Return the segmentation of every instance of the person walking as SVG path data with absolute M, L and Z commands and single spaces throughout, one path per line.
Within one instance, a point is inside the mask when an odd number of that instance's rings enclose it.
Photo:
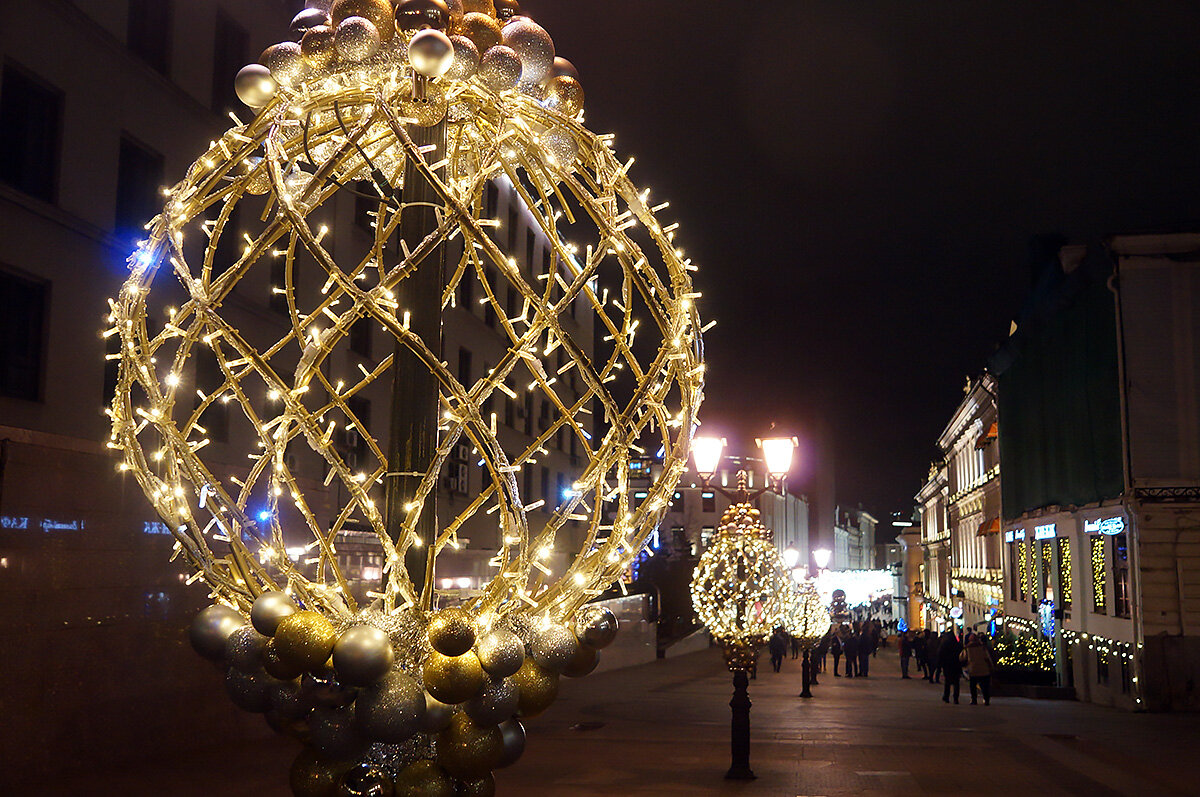
M 800 638 L 796 636 L 790 636 L 791 658 L 794 660 L 798 658 L 800 654 L 801 645 L 800 644 Z
M 786 636 L 781 628 L 777 628 L 772 635 L 768 644 L 770 659 L 774 672 L 778 673 L 781 669 L 781 664 L 787 649 L 787 640 Z
M 926 638 L 924 631 L 910 632 L 912 636 L 911 651 L 916 660 L 917 668 L 923 679 L 928 679 L 927 645 Z
M 910 659 L 912 655 L 912 647 L 914 634 L 910 631 L 899 636 L 897 643 L 901 669 L 902 679 L 910 679 L 908 672 Z
M 843 642 L 844 638 L 841 632 L 841 626 L 831 639 L 830 648 L 834 663 L 834 677 L 841 677 L 838 671 L 840 660 L 844 652 L 843 647 Z
M 817 672 L 824 673 L 826 670 L 826 656 L 830 648 L 833 636 L 831 631 L 827 631 L 822 637 L 820 641 L 810 654 L 810 662 Z
M 873 625 L 870 629 L 864 629 L 864 632 L 860 638 L 859 653 L 859 661 L 857 675 L 860 677 L 868 677 L 871 657 L 874 655 L 877 649 L 877 642 L 878 638 L 872 633 Z
M 848 636 L 844 639 L 842 645 L 846 660 L 846 677 L 852 678 L 861 673 L 858 669 L 861 640 L 860 634 L 852 630 Z
M 971 695 L 971 704 L 977 704 L 977 690 L 981 692 L 984 700 L 984 705 L 990 705 L 990 678 L 995 669 L 995 663 L 991 652 L 979 634 L 973 634 L 968 640 L 965 650 L 966 656 L 966 667 Z
M 929 663 L 929 675 L 928 680 L 932 683 L 939 683 L 941 679 L 942 668 L 939 655 L 940 651 L 941 637 L 933 635 L 931 633 L 927 656 Z
M 963 647 L 951 629 L 947 630 L 940 639 L 938 647 L 938 664 L 944 679 L 943 702 L 949 703 L 952 691 L 954 704 L 959 704 L 960 685 L 962 674 L 962 663 L 959 656 L 963 653 Z

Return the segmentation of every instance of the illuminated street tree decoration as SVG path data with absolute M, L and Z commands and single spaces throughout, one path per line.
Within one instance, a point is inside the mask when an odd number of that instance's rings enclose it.
M 823 602 L 816 586 L 812 581 L 806 579 L 797 583 L 789 595 L 787 610 L 784 617 L 785 630 L 793 637 L 799 640 L 802 651 L 802 690 L 801 697 L 811 697 L 810 687 L 813 683 L 813 668 L 811 658 L 811 650 L 830 628 L 830 612 Z
M 586 606 L 627 568 L 666 509 L 685 464 L 702 392 L 702 345 L 689 264 L 644 191 L 636 189 L 610 142 L 583 126 L 583 93 L 572 65 L 555 55 L 551 38 L 510 0 L 402 0 L 313 1 L 291 24 L 300 41 L 274 45 L 237 76 L 238 94 L 257 114 L 217 139 L 172 189 L 129 263 L 130 277 L 111 305 L 109 335 L 120 335 L 121 349 L 111 442 L 175 537 L 175 552 L 216 599 L 191 629 L 196 650 L 230 667 L 226 685 L 239 706 L 264 712 L 277 728 L 313 740 L 292 773 L 296 793 L 323 793 L 319 784 L 338 783 L 346 794 L 367 793 L 376 779 L 407 788 L 490 790 L 492 769 L 516 760 L 525 738 L 513 715 L 534 716 L 553 701 L 559 675 L 587 674 L 616 626 L 611 614 Z M 509 345 L 507 355 L 474 384 L 461 383 L 440 357 L 442 319 L 464 281 L 493 311 Z M 461 607 L 441 608 L 433 576 L 439 554 L 459 547 L 458 532 L 470 518 L 490 518 L 500 541 L 491 581 Z M 554 253 L 552 272 L 529 280 L 495 239 L 484 196 L 491 181 L 508 181 Z M 530 524 L 539 503 L 520 493 L 521 476 L 559 433 L 576 439 L 582 473 L 541 529 Z M 492 396 L 516 394 L 506 382 L 532 392 L 554 409 L 534 440 L 506 451 L 483 409 Z M 370 528 L 385 553 L 384 576 L 365 602 L 354 599 L 338 561 L 335 538 L 348 528 Z M 434 496 L 454 448 L 463 442 L 478 454 L 486 486 L 454 518 L 437 518 Z M 368 205 L 375 243 L 349 259 L 335 260 L 328 222 L 335 196 L 351 192 Z M 417 412 L 400 398 L 415 383 L 430 384 L 430 458 L 412 471 L 397 456 L 396 417 Z M 395 339 L 395 354 L 342 380 L 330 376 L 356 322 L 375 325 Z M 315 510 L 290 454 L 314 451 L 348 500 L 331 520 Z M 210 461 L 208 420 L 220 407 L 255 443 L 236 472 Z M 663 475 L 635 507 L 626 488 L 630 450 L 650 436 L 664 451 Z M 286 309 L 286 324 L 268 338 L 237 295 L 270 289 Z M 393 417 L 360 418 L 354 401 L 373 381 L 394 381 Z M 597 343 L 577 339 L 560 319 L 580 304 L 596 317 Z M 354 430 L 367 456 L 353 467 L 334 442 L 337 432 Z M 561 573 L 545 564 L 569 529 L 582 530 Z M 287 554 L 299 534 L 308 536 L 301 563 Z M 505 312 L 506 292 L 518 295 L 518 313 Z M 216 375 L 215 384 L 200 386 L 200 371 Z M 433 302 L 414 286 L 433 283 Z
M 726 777 L 732 779 L 751 779 L 755 777 L 749 766 L 749 707 L 747 671 L 754 666 L 757 647 L 765 644 L 774 629 L 784 624 L 791 581 L 781 556 L 770 540 L 771 532 L 760 523 L 758 511 L 747 502 L 730 504 L 723 515 L 712 544 L 702 556 L 693 575 L 691 587 L 693 605 L 700 620 L 723 645 L 727 665 L 734 676 L 733 716 L 731 729 L 732 763 Z M 745 473 L 739 473 L 739 488 L 745 492 Z

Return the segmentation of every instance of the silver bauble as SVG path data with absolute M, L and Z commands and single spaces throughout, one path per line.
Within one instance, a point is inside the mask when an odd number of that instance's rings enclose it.
M 544 669 L 558 674 L 569 664 L 576 654 L 579 643 L 574 633 L 567 627 L 555 624 L 535 630 L 531 648 L 531 656 L 534 662 Z
M 319 8 L 310 7 L 298 13 L 293 19 L 290 24 L 290 30 L 295 34 L 299 36 L 309 29 L 315 27 L 329 25 L 329 17 L 327 11 Z
M 302 58 L 300 46 L 297 42 L 284 42 L 272 45 L 264 50 L 259 59 L 260 63 L 268 68 L 277 83 L 284 86 L 293 87 L 299 84 L 307 74 L 308 68 L 306 63 Z
M 526 734 L 523 725 L 517 719 L 511 719 L 498 724 L 502 735 L 504 754 L 497 768 L 504 768 L 516 762 L 521 756 L 525 747 Z
M 578 155 L 578 146 L 575 140 L 568 132 L 556 128 L 552 128 L 541 135 L 539 141 L 551 164 L 568 172 L 572 170 Z
M 466 80 L 472 77 L 478 72 L 480 61 L 480 54 L 477 47 L 469 38 L 459 35 L 449 36 L 454 49 L 454 59 L 445 77 L 456 80 Z
M 251 108 L 257 109 L 267 105 L 277 92 L 279 86 L 272 77 L 269 69 L 261 64 L 249 64 L 241 69 L 237 74 L 234 81 L 236 94 L 242 102 Z
M 270 697 L 268 688 L 278 681 L 264 672 L 252 673 L 247 673 L 232 667 L 227 671 L 225 682 L 227 693 L 234 704 L 245 711 L 259 713 L 267 711 L 270 707 Z
M 339 683 L 331 672 L 320 672 L 318 673 L 305 673 L 301 679 L 301 689 L 304 699 L 317 706 L 330 707 L 336 708 L 353 702 L 357 694 L 357 690 Z
M 473 722 L 482 726 L 492 726 L 511 718 L 518 710 L 519 688 L 509 679 L 501 678 L 489 680 L 480 693 L 465 704 L 464 709 Z
M 411 65 L 416 72 L 427 77 L 436 78 L 445 75 L 451 68 L 455 59 L 455 48 L 449 37 L 440 30 L 426 29 L 414 34 L 408 45 L 408 57 Z
M 615 638 L 619 629 L 619 623 L 612 611 L 605 607 L 596 605 L 588 605 L 580 609 L 576 614 L 574 620 L 574 631 L 581 643 L 598 650 L 607 647 Z
M 284 720 L 299 720 L 308 714 L 312 706 L 302 693 L 298 681 L 284 681 L 276 679 L 266 690 L 270 705 L 270 709 L 275 712 Z
M 424 692 L 425 710 L 423 717 L 420 723 L 420 731 L 431 734 L 437 733 L 448 728 L 455 712 L 455 706 L 441 702 L 427 692 Z
M 396 744 L 404 742 L 420 730 L 426 707 L 424 691 L 416 681 L 399 669 L 394 669 L 375 685 L 360 692 L 356 702 L 356 716 L 363 734 L 371 740 Z
M 251 610 L 251 621 L 255 629 L 266 636 L 273 636 L 280 622 L 285 618 L 295 613 L 298 609 L 292 598 L 285 593 L 276 591 L 263 592 L 255 601 Z
M 381 44 L 380 32 L 371 21 L 363 17 L 351 16 L 342 21 L 335 31 L 334 46 L 338 56 L 347 61 L 360 62 L 370 58 L 379 51 Z
M 366 625 L 358 625 L 350 628 L 341 635 L 334 647 L 332 655 L 339 682 L 351 686 L 369 686 L 377 681 L 390 670 L 394 661 L 394 653 L 389 636 L 380 629 Z
M 358 763 L 341 777 L 338 790 L 338 797 L 392 797 L 394 791 L 392 777 L 382 768 L 370 763 Z
M 548 74 L 554 64 L 555 48 L 550 35 L 540 26 L 529 20 L 515 20 L 505 25 L 502 31 L 502 43 L 516 53 L 522 63 L 522 80 L 529 82 L 539 82 Z
M 491 676 L 497 678 L 505 678 L 514 674 L 519 670 L 525 658 L 524 645 L 514 633 L 505 629 L 495 629 L 480 639 L 476 645 L 476 651 L 483 669 Z
M 352 706 L 337 709 L 327 708 L 314 709 L 309 719 L 312 745 L 327 756 L 334 757 L 347 757 L 357 752 L 367 745 L 367 741 L 359 731 L 355 721 L 355 712 Z
M 227 641 L 225 653 L 225 660 L 231 666 L 243 672 L 252 673 L 262 668 L 262 657 L 270 638 L 261 634 L 251 625 L 244 625 L 231 634 Z
M 578 80 L 579 76 L 578 69 L 568 60 L 560 56 L 556 56 L 552 66 L 545 79 L 549 79 L 559 76 L 568 76 Z
M 522 66 L 520 58 L 511 48 L 503 45 L 497 45 L 487 50 L 482 56 L 478 76 L 483 83 L 494 91 L 501 92 L 515 88 L 521 79 L 522 73 Z
M 215 604 L 200 611 L 194 619 L 189 630 L 189 637 L 192 645 L 198 654 L 205 658 L 216 661 L 220 660 L 224 657 L 228 640 L 231 635 L 245 624 L 245 618 L 238 612 L 224 605 Z

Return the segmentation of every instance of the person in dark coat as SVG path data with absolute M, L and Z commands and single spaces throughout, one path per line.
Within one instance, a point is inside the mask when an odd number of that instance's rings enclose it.
M 908 669 L 913 650 L 913 643 L 915 635 L 910 631 L 900 635 L 897 642 L 902 679 L 909 679 Z
M 868 677 L 869 673 L 870 660 L 877 648 L 877 638 L 872 631 L 872 627 L 865 628 L 859 639 L 859 655 L 857 675 L 860 677 Z
M 790 636 L 791 658 L 794 660 L 799 657 L 801 649 L 801 641 L 799 637 L 795 636 Z
M 940 639 L 938 647 L 938 661 L 944 680 L 943 702 L 949 703 L 952 690 L 954 704 L 959 704 L 960 685 L 962 674 L 962 664 L 960 660 L 960 655 L 963 651 L 963 647 L 951 629 L 947 630 Z
M 833 637 L 832 631 L 828 631 L 821 639 L 810 655 L 810 661 L 817 671 L 823 673 L 826 671 L 826 656 L 829 651 Z
M 930 640 L 927 649 L 927 658 L 929 665 L 929 673 L 928 680 L 932 683 L 940 683 L 941 669 L 939 655 L 939 649 L 941 641 L 940 637 L 934 635 L 930 631 Z
M 777 674 L 781 669 L 781 664 L 787 650 L 787 638 L 782 629 L 776 628 L 769 641 L 768 645 L 772 667 Z
M 834 677 L 841 677 L 838 671 L 840 660 L 843 654 L 843 642 L 845 637 L 840 633 L 832 636 L 830 644 L 830 651 L 832 655 L 834 663 Z
M 843 651 L 846 658 L 846 677 L 851 678 L 859 674 L 858 667 L 861 643 L 861 636 L 856 632 L 852 631 L 842 642 Z
M 917 668 L 924 679 L 928 679 L 927 643 L 926 636 L 924 632 L 919 631 L 913 634 L 912 647 L 912 655 L 916 660 Z

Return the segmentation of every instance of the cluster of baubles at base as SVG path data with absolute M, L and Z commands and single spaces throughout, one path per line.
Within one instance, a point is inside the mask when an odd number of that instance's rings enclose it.
M 524 721 L 543 712 L 556 699 L 559 676 L 582 677 L 597 668 L 599 651 L 613 642 L 619 626 L 611 611 L 595 604 L 578 610 L 570 626 L 548 623 L 534 627 L 516 622 L 481 633 L 469 612 L 454 606 L 434 613 L 420 639 L 412 639 L 419 626 L 402 615 L 366 617 L 340 628 L 319 612 L 302 609 L 284 592 L 267 592 L 254 601 L 249 624 L 241 613 L 217 603 L 197 615 L 189 633 L 196 652 L 224 668 L 227 694 L 240 709 L 264 714 L 271 727 L 306 743 L 293 768 L 290 783 L 295 794 L 307 797 L 356 797 L 360 795 L 486 795 L 494 793 L 493 771 L 514 763 L 524 751 Z
M 473 80 L 497 93 L 517 89 L 548 108 L 573 118 L 583 107 L 584 95 L 577 70 L 569 61 L 556 55 L 553 41 L 546 31 L 522 13 L 516 0 L 331 0 L 309 0 L 308 8 L 296 16 L 290 27 L 299 40 L 279 43 L 266 48 L 257 62 L 241 69 L 234 84 L 239 97 L 251 108 L 263 108 L 279 93 L 332 75 L 394 64 L 408 64 L 416 74 L 434 82 L 427 88 L 431 95 L 408 109 L 419 124 L 432 125 L 446 115 L 445 93 L 450 84 Z M 566 163 L 570 147 L 561 132 L 556 143 Z
M 745 669 L 753 663 L 753 649 L 765 643 L 775 628 L 783 624 L 793 586 L 781 556 L 769 539 L 772 533 L 759 522 L 759 511 L 747 503 L 734 503 L 726 510 L 711 545 L 702 556 L 694 572 L 691 586 L 692 602 L 700 620 L 725 647 L 727 663 L 732 670 Z

